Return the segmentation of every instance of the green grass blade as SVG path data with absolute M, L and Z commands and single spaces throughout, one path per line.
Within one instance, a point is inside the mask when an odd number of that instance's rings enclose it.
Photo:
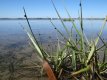
M 53 26 L 57 31 L 58 32 L 60 32 L 59 33 L 67 42 L 68 44 L 69 42 L 69 46 L 74 50 L 77 50 L 78 52 L 78 49 L 75 43 L 73 42 L 71 43 L 60 31 L 61 30 L 58 30 L 54 23 L 50 20 L 50 21 Z
M 95 42 L 96 43 L 92 45 L 91 50 L 88 56 L 88 59 L 86 60 L 86 64 L 89 62 L 93 55 L 95 50 L 95 46 L 96 46 L 99 40 L 99 36 L 101 36 L 101 35 L 106 23 L 107 17 L 106 17 L 104 21 L 103 26 L 102 25 L 101 29 L 99 33 L 99 35 L 96 39 Z
M 74 50 L 72 53 L 72 57 L 71 55 L 72 59 L 72 65 L 74 70 L 76 70 L 76 54 Z
M 70 18 L 74 28 L 75 29 L 79 36 L 80 37 L 81 37 L 81 33 L 80 32 L 77 28 L 73 20 L 73 19 L 69 13 L 66 7 L 65 8 L 65 3 L 64 5 L 65 11 L 66 11 L 69 18 Z M 63 3 L 64 3 L 64 2 L 63 1 Z
M 107 18 L 107 17 L 106 17 L 102 26 L 100 31 L 98 35 L 99 35 L 95 42 L 95 44 L 96 46 L 99 40 L 99 36 L 101 36 L 103 30 L 106 24 Z
M 54 0 L 51 0 L 51 1 L 56 12 L 64 28 L 69 36 L 70 36 L 70 34 L 68 30 L 61 17 L 53 1 Z
M 80 7 L 81 17 L 80 18 L 81 22 L 80 23 L 82 32 L 83 34 L 83 18 L 82 14 L 83 16 L 82 9 L 82 5 L 81 0 L 80 1 Z
M 28 19 L 26 13 L 25 9 L 23 8 L 25 14 L 24 17 L 26 18 L 28 25 L 28 30 L 25 28 L 24 28 L 28 36 L 35 48 L 38 52 L 39 55 L 42 61 L 45 57 L 44 58 L 44 53 L 38 43 L 38 42 L 35 37 L 32 30 Z
M 43 59 L 43 54 L 38 45 L 37 45 L 35 40 L 33 36 L 27 31 L 26 32 L 29 38 L 33 44 L 35 48 L 38 52 L 41 58 Z
M 90 65 L 86 66 L 88 67 L 83 68 L 78 71 L 72 73 L 71 76 L 74 76 L 84 72 L 88 72 L 86 71 L 90 70 Z

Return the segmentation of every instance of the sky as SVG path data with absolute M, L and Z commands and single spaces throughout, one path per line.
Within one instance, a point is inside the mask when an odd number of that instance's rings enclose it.
M 21 18 L 25 17 L 22 15 L 24 15 L 23 8 L 23 6 L 26 10 L 28 17 L 37 18 L 41 17 L 45 18 L 49 17 L 53 18 L 54 17 L 58 17 L 52 5 L 51 0 L 0 0 L 0 18 L 16 18 L 23 17 Z M 83 12 L 83 17 L 99 17 L 101 18 L 106 16 L 107 14 L 107 0 L 82 0 Z M 79 6 L 80 0 L 53 0 L 59 13 L 60 13 L 61 17 L 68 17 L 66 12 L 64 8 L 65 5 L 72 17 L 78 17 L 80 8 Z

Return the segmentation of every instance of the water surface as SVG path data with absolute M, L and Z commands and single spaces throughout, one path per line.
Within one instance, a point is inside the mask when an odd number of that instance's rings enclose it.
M 26 34 L 21 26 L 21 25 L 25 27 L 27 27 L 28 26 L 25 20 L 0 20 L 0 43 L 7 42 L 23 41 L 27 39 Z M 42 41 L 48 39 L 46 38 L 50 36 L 53 37 L 53 39 L 55 39 L 57 35 L 57 32 L 52 25 L 49 20 L 31 20 L 30 23 L 34 33 L 38 39 L 39 34 L 40 35 L 42 39 L 41 39 Z M 97 35 L 100 30 L 100 29 L 103 24 L 103 20 L 86 20 L 83 22 L 84 26 L 84 31 L 86 35 L 93 38 Z M 57 20 L 54 20 L 53 22 L 59 30 L 67 36 L 65 31 L 62 25 L 61 26 L 61 22 Z M 72 26 L 72 23 L 70 22 L 65 22 L 65 25 L 66 23 L 68 29 L 71 30 Z M 104 30 L 103 31 L 103 35 L 102 35 L 106 40 L 106 36 L 107 30 L 106 32 L 107 28 L 107 24 Z M 78 20 L 76 21 L 75 22 L 77 26 L 77 28 L 81 29 L 80 28 L 80 25 Z M 74 29 L 72 30 L 74 31 L 73 34 L 76 34 Z
M 31 66 L 35 66 L 35 65 L 31 63 L 35 63 L 35 61 L 38 61 L 37 56 L 34 51 L 29 44 L 29 40 L 28 37 L 22 27 L 22 26 L 27 28 L 28 26 L 26 20 L 0 20 L 0 80 L 8 80 L 9 78 L 13 78 L 10 76 L 12 76 L 11 74 L 15 73 L 16 74 L 12 77 L 15 78 L 17 76 L 22 76 L 22 78 L 25 78 L 20 80 L 26 80 L 26 79 L 30 80 L 34 80 L 34 78 L 35 76 L 37 80 L 37 77 L 35 75 L 41 76 L 39 75 L 41 70 L 35 69 L 22 69 L 22 67 L 18 67 L 23 65 L 24 66 L 26 65 Z M 44 44 L 45 47 L 43 47 L 51 53 L 52 52 L 54 51 L 52 50 L 56 48 L 55 43 L 56 42 L 58 37 L 61 41 L 62 39 L 57 31 L 56 31 L 52 25 L 49 20 L 30 20 L 30 23 L 33 31 L 35 35 L 35 36 L 41 45 Z M 90 39 L 95 39 L 99 32 L 102 25 L 103 25 L 103 21 L 97 20 L 98 21 L 92 20 L 86 20 L 83 22 L 84 26 L 84 32 L 86 36 Z M 53 22 L 60 31 L 67 37 L 69 37 L 68 36 L 65 30 L 61 24 L 62 23 L 58 20 L 53 20 Z M 72 32 L 74 39 L 76 34 L 74 27 L 73 29 L 72 27 L 72 23 L 70 22 L 64 22 L 70 32 L 72 28 Z M 106 25 L 103 31 L 103 33 L 101 37 L 107 40 L 107 25 Z M 79 30 L 80 30 L 80 24 L 78 20 L 74 22 Z M 10 68 L 13 68 L 14 70 L 14 72 L 12 72 L 11 73 Z M 7 71 L 8 73 L 9 75 L 7 75 Z M 21 74 L 18 73 L 20 72 Z M 23 76 L 24 75 L 26 76 Z M 5 77 L 6 76 L 8 77 Z

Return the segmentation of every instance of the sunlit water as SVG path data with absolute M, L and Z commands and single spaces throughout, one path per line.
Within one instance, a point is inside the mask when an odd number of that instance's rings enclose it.
M 28 25 L 26 21 L 27 20 L 0 20 L 0 50 L 1 48 L 0 52 L 3 53 L 3 52 L 8 53 L 10 51 L 16 54 L 15 49 L 18 49 L 19 50 L 18 53 L 19 51 L 20 53 L 20 49 L 26 48 L 29 44 L 29 40 L 30 41 L 26 33 L 23 28 L 23 27 L 26 28 L 28 27 Z M 62 40 L 63 40 L 63 39 L 60 34 L 56 31 L 52 24 L 49 20 L 30 20 L 31 27 L 35 35 L 35 36 L 40 44 L 45 44 L 45 46 L 49 45 L 53 46 L 54 43 L 57 42 L 57 39 Z M 98 32 L 99 33 L 104 22 L 103 20 L 84 20 L 83 23 L 84 33 L 86 37 L 90 40 L 90 39 L 93 40 L 98 36 Z M 57 29 L 64 34 L 64 36 L 68 37 L 68 35 L 66 31 L 59 20 L 54 20 L 52 21 L 57 28 Z M 77 34 L 74 28 L 72 28 L 72 22 L 67 21 L 65 22 L 64 22 L 67 27 L 70 33 L 72 29 L 72 33 L 74 40 L 76 35 Z M 105 40 L 106 42 L 107 40 L 107 25 L 105 25 L 105 27 L 101 36 L 101 38 Z M 80 28 L 80 24 L 79 20 L 76 20 L 74 21 L 76 26 L 79 30 L 81 30 Z M 6 51 L 8 52 L 5 52 Z
M 11 63 L 12 63 L 17 70 L 17 64 L 19 65 L 23 63 L 25 61 L 26 64 L 23 65 L 31 65 L 30 62 L 33 57 L 34 62 L 37 57 L 32 54 L 33 53 L 33 49 L 32 51 L 31 47 L 28 47 L 29 43 L 29 41 L 28 37 L 23 29 L 23 27 L 27 28 L 28 26 L 26 20 L 0 20 L 0 67 L 0 75 L 0 80 L 6 80 L 10 78 L 9 75 L 7 78 L 2 76 L 7 76 L 4 74 L 8 72 L 11 74 L 8 66 L 11 66 L 10 62 Z M 53 43 L 58 40 L 56 39 L 58 38 L 62 40 L 59 33 L 56 31 L 49 20 L 31 20 L 30 22 L 31 26 L 36 38 L 37 38 L 40 43 L 44 43 L 49 44 L 47 43 L 52 43 L 51 46 L 54 46 Z M 104 21 L 96 20 L 85 20 L 87 21 L 83 21 L 84 32 L 87 37 L 87 38 L 91 39 L 95 39 L 97 37 L 98 33 L 100 30 L 101 26 L 102 26 Z M 35 72 L 34 70 L 24 70 L 19 69 L 19 73 L 21 71 L 21 73 L 27 76 L 27 75 L 32 77 L 32 78 L 39 73 L 36 70 L 37 74 Z M 68 36 L 63 26 L 62 26 L 60 21 L 56 20 L 53 21 L 53 22 L 60 31 L 67 37 L 69 37 Z M 72 29 L 72 32 L 74 38 L 76 34 L 74 27 L 73 29 L 72 27 L 72 23 L 70 22 L 64 22 L 66 25 L 69 31 Z M 106 42 L 107 40 L 107 25 L 106 25 L 101 36 Z M 74 22 L 79 30 L 80 30 L 80 24 L 78 20 Z M 17 63 L 17 62 L 21 60 L 21 62 Z M 30 80 L 35 80 L 33 79 L 27 79 Z M 18 59 L 17 56 L 15 56 L 18 54 Z M 17 75 L 21 75 L 19 74 L 17 73 Z M 22 59 L 23 57 L 24 59 L 24 60 Z M 23 79 L 26 80 L 26 79 L 27 78 Z M 33 74 L 34 72 L 35 74 Z M 51 50 L 52 52 L 52 49 Z
M 27 27 L 28 26 L 26 21 L 24 20 L 0 20 L 0 43 L 4 44 L 14 42 L 21 41 L 19 42 L 24 41 L 26 41 L 28 39 L 25 32 L 22 27 L 23 25 L 23 27 Z M 59 34 L 57 32 L 52 25 L 49 20 L 31 20 L 30 23 L 33 31 L 36 37 L 39 39 L 40 39 L 40 37 L 43 42 L 48 41 L 48 37 L 50 36 L 53 40 L 57 38 Z M 95 38 L 96 35 L 98 35 L 98 33 L 100 30 L 101 26 L 102 26 L 104 21 L 96 20 L 97 21 L 93 20 L 87 20 L 83 22 L 84 26 L 83 24 L 84 28 L 84 33 L 85 33 L 87 37 L 91 38 Z M 57 20 L 53 21 L 53 22 L 60 31 L 65 34 L 66 37 L 67 35 L 66 33 L 65 30 L 61 24 L 61 22 Z M 106 39 L 107 39 L 106 35 L 107 33 L 107 25 L 106 25 L 103 31 L 102 37 Z M 70 22 L 65 22 L 65 24 L 66 24 L 69 31 L 72 29 L 72 23 Z M 79 21 L 75 21 L 77 28 L 80 29 L 80 26 Z M 75 35 L 76 34 L 74 28 L 73 31 L 74 37 Z

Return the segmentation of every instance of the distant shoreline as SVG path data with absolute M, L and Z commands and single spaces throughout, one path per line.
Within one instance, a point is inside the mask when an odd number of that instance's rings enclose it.
M 59 20 L 59 18 L 27 18 L 30 20 Z M 27 20 L 24 18 L 0 18 L 0 20 Z M 104 20 L 106 18 L 83 18 L 83 20 Z M 74 20 L 79 20 L 79 18 L 72 18 Z M 69 20 L 70 18 L 62 18 L 64 21 L 64 19 Z

